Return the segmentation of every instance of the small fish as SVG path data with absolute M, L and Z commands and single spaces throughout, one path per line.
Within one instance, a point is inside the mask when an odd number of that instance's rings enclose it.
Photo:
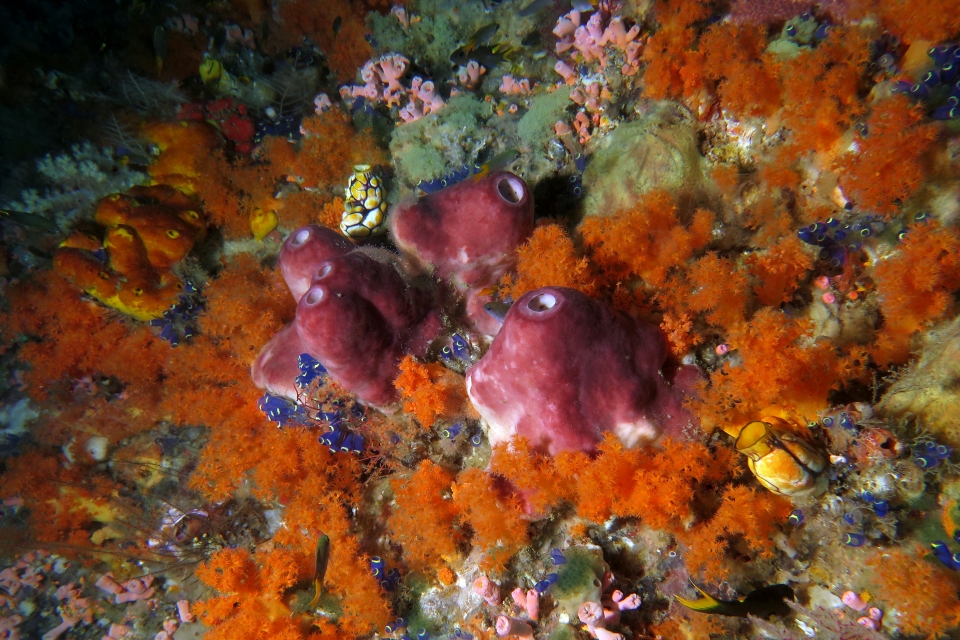
M 495 319 L 502 324 L 505 320 L 507 313 L 512 305 L 512 303 L 508 303 L 491 301 L 484 304 L 484 310 Z
M 524 17 L 528 17 L 535 14 L 536 12 L 550 4 L 550 0 L 535 0 L 518 12 L 518 16 L 522 18 Z
M 499 29 L 499 25 L 496 23 L 490 23 L 480 28 L 472 35 L 468 41 L 462 48 L 470 52 L 479 46 L 488 44 L 490 40 Z
M 505 168 L 520 158 L 520 154 L 516 149 L 511 149 L 502 152 L 496 155 L 485 163 L 477 167 L 473 177 L 474 182 L 478 182 L 483 178 L 493 172 Z
M 478 292 L 478 296 L 484 297 L 488 297 L 493 296 L 498 292 L 499 288 L 496 284 L 482 289 Z
M 324 578 L 329 560 L 330 540 L 328 535 L 323 534 L 319 537 L 316 552 L 316 565 L 314 578 L 315 596 L 308 606 L 308 609 L 314 609 L 318 605 L 323 589 Z
M 42 230 L 52 232 L 59 232 L 60 230 L 58 226 L 54 221 L 39 215 L 35 214 L 7 209 L 0 209 L 0 217 L 5 217 L 10 220 L 19 224 L 36 228 Z
M 462 47 L 456 50 L 450 57 L 451 61 L 456 65 L 461 67 L 466 66 L 469 61 L 473 60 L 490 69 L 492 69 L 505 60 L 514 52 L 508 43 L 501 43 L 491 46 L 490 45 L 478 46 L 468 50 Z
M 521 40 L 521 46 L 528 48 L 539 48 L 542 44 L 542 38 L 541 33 L 537 30 L 533 30 Z
M 342 16 L 337 16 L 333 22 L 332 28 L 334 36 L 338 35 L 342 27 L 343 21 Z
M 683 605 L 695 611 L 712 614 L 742 617 L 753 616 L 766 619 L 773 615 L 786 616 L 791 611 L 785 600 L 795 600 L 794 590 L 785 584 L 780 584 L 763 587 L 752 592 L 742 599 L 731 601 L 719 600 L 711 596 L 698 586 L 690 582 L 704 596 L 696 600 L 689 600 L 679 596 L 674 597 Z
M 161 75 L 168 51 L 168 41 L 166 32 L 163 26 L 159 25 L 155 27 L 153 34 L 153 45 L 157 75 Z

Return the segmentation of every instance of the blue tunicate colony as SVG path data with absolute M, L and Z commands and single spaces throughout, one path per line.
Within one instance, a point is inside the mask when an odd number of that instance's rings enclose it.
M 933 63 L 933 68 L 925 74 L 917 84 L 906 80 L 897 81 L 893 91 L 907 94 L 925 105 L 932 119 L 941 120 L 951 120 L 960 119 L 960 67 L 960 45 L 948 43 L 930 48 L 927 53 Z
M 168 342 L 172 347 L 176 347 L 184 340 L 189 340 L 197 334 L 196 318 L 204 308 L 199 289 L 191 280 L 185 278 L 183 291 L 178 298 L 178 302 L 162 313 L 162 318 L 154 319 L 149 321 L 150 326 L 159 329 L 159 337 Z M 105 251 L 103 261 L 106 261 Z
M 327 429 L 317 440 L 329 448 L 332 453 L 345 452 L 359 454 L 364 451 L 364 439 L 362 435 L 347 428 L 352 424 L 363 423 L 366 419 L 365 409 L 359 403 L 352 403 L 347 410 L 343 400 L 334 400 L 330 392 L 321 395 L 326 383 L 327 369 L 308 353 L 301 353 L 298 358 L 299 373 L 295 381 L 300 401 L 295 402 L 287 398 L 266 393 L 259 399 L 258 406 L 271 421 L 276 422 L 278 427 L 293 426 L 320 427 Z

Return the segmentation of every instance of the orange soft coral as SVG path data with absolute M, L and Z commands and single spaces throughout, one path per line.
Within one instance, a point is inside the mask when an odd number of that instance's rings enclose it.
M 511 557 L 529 543 L 527 527 L 518 502 L 499 495 L 492 476 L 478 468 L 467 468 L 461 472 L 452 488 L 452 496 L 474 533 L 473 545 L 482 550 L 484 555 L 480 566 L 485 572 L 502 570 Z
M 205 584 L 224 594 L 196 604 L 195 612 L 203 622 L 212 628 L 206 637 L 220 639 L 240 637 L 262 640 L 281 638 L 292 640 L 306 637 L 300 630 L 300 622 L 292 617 L 288 606 L 280 598 L 280 594 L 296 582 L 297 562 L 288 552 L 274 550 L 255 556 L 245 549 L 227 548 L 218 552 L 208 561 L 198 566 L 195 571 L 197 577 Z M 277 577 L 283 575 L 283 579 L 277 581 Z
M 289 40 L 289 46 L 293 46 L 305 38 L 315 42 L 326 55 L 329 66 L 336 75 L 336 80 L 341 83 L 352 79 L 357 70 L 371 55 L 371 48 L 364 38 L 366 31 L 364 20 L 366 13 L 366 4 L 343 0 L 328 0 L 321 4 L 303 0 L 293 0 L 279 5 L 279 14 L 282 21 L 282 36 Z M 334 30 L 335 21 L 339 21 L 339 26 Z
M 262 346 L 285 324 L 293 319 L 296 306 L 286 287 L 278 270 L 263 267 L 255 257 L 247 254 L 236 255 L 205 288 L 207 304 L 199 320 L 201 331 L 212 338 L 215 343 L 245 365 L 251 364 Z
M 684 264 L 698 250 L 706 245 L 711 237 L 713 214 L 706 210 L 697 210 L 689 224 L 682 224 L 672 197 L 667 191 L 657 190 L 644 195 L 635 209 L 608 217 L 593 217 L 584 221 L 581 230 L 590 260 L 600 268 L 609 281 L 615 281 L 633 273 L 640 277 L 648 284 L 655 287 L 663 285 L 671 269 Z
M 655 5 L 654 16 L 660 27 L 644 46 L 643 55 L 647 65 L 644 75 L 645 94 L 654 98 L 665 98 L 692 97 L 701 89 L 702 75 L 697 71 L 703 67 L 704 57 L 691 49 L 696 39 L 694 24 L 709 16 L 709 3 L 702 1 L 691 2 L 682 0 L 662 0 Z
M 404 410 L 414 416 L 423 428 L 429 429 L 438 418 L 450 418 L 465 410 L 467 405 L 463 377 L 437 363 L 420 363 L 412 355 L 407 355 L 399 363 L 400 374 L 394 383 L 402 397 Z
M 523 494 L 527 510 L 539 517 L 544 516 L 563 500 L 571 500 L 574 494 L 575 477 L 573 473 L 560 473 L 561 468 L 570 472 L 581 463 L 586 464 L 588 460 L 586 455 L 579 452 L 561 452 L 556 458 L 534 452 L 525 438 L 517 437 L 506 443 L 501 443 L 495 446 L 492 453 L 490 467 L 493 472 L 504 477 Z
M 794 320 L 768 307 L 759 310 L 749 322 L 739 322 L 730 328 L 727 339 L 731 347 L 738 350 L 742 362 L 735 367 L 727 363 L 711 376 L 709 384 L 703 384 L 699 399 L 693 401 L 704 428 L 726 427 L 735 428 L 768 412 L 786 412 L 800 417 L 813 418 L 826 404 L 828 392 L 840 384 L 840 357 L 833 345 L 823 339 L 812 343 L 805 335 L 809 329 L 809 322 Z
M 876 265 L 874 276 L 884 321 L 878 341 L 873 350 L 874 360 L 881 365 L 903 363 L 909 355 L 912 335 L 926 325 L 941 320 L 953 304 L 953 293 L 960 288 L 960 235 L 955 228 L 942 227 L 936 222 L 918 224 L 911 228 L 900 245 L 898 253 Z
M 758 25 L 742 25 L 731 23 L 724 23 L 712 26 L 701 37 L 699 45 L 701 51 L 706 52 L 704 72 L 709 79 L 720 82 L 718 89 L 723 107 L 738 116 L 770 116 L 780 108 L 780 91 L 774 62 L 761 59 L 766 46 L 766 29 Z
M 851 193 L 861 206 L 888 215 L 893 214 L 901 203 L 914 193 L 928 174 L 929 155 L 937 136 L 937 125 L 924 122 L 925 117 L 920 105 L 912 105 L 908 96 L 900 95 L 879 101 L 873 108 L 866 122 L 868 134 L 857 141 L 857 149 L 841 157 L 840 185 Z
M 289 170 L 305 186 L 327 190 L 345 185 L 354 165 L 359 164 L 379 165 L 387 162 L 387 156 L 370 133 L 358 133 L 351 123 L 349 115 L 338 109 L 331 109 L 325 113 L 305 118 L 302 124 L 305 134 L 302 146 Z
M 691 311 L 705 313 L 708 322 L 719 327 L 729 327 L 734 323 L 743 320 L 748 302 L 749 282 L 745 272 L 739 268 L 733 260 L 721 257 L 711 252 L 696 261 L 687 272 L 688 286 L 685 302 Z
M 501 282 L 501 296 L 517 299 L 525 293 L 544 286 L 560 286 L 574 288 L 588 295 L 594 294 L 594 286 L 587 274 L 587 259 L 577 256 L 573 242 L 558 224 L 547 224 L 536 227 L 530 239 L 518 249 L 518 262 L 516 275 L 505 275 Z
M 413 474 L 407 478 L 395 480 L 391 483 L 396 494 L 396 505 L 388 520 L 388 525 L 392 538 L 403 547 L 404 557 L 409 566 L 416 571 L 440 567 L 445 558 L 455 558 L 462 535 L 454 524 L 460 513 L 459 506 L 449 497 L 454 474 L 429 460 L 423 460 Z
M 956 4 L 951 0 L 932 0 L 919 4 L 905 0 L 886 0 L 875 4 L 883 28 L 899 36 L 908 43 L 919 41 L 927 41 L 931 43 L 938 43 L 955 37 L 960 28 L 960 15 L 956 10 Z
M 780 113 L 782 124 L 790 131 L 787 150 L 794 159 L 812 149 L 821 153 L 830 152 L 839 141 L 861 109 L 859 90 L 861 76 L 868 62 L 869 48 L 866 38 L 859 31 L 837 26 L 831 29 L 830 34 L 813 49 L 802 49 L 797 56 L 780 64 L 780 76 L 784 108 Z
M 788 301 L 796 290 L 802 280 L 813 267 L 814 257 L 805 245 L 794 235 L 781 240 L 764 252 L 751 254 L 747 259 L 751 274 L 757 281 L 753 289 L 758 301 L 763 305 L 776 306 Z
M 956 573 L 924 558 L 929 552 L 917 547 L 887 548 L 866 560 L 872 574 L 870 591 L 889 614 L 893 612 L 901 631 L 907 634 L 921 634 L 927 637 L 938 637 L 960 624 L 960 604 L 956 596 L 960 584 Z
M 742 541 L 749 552 L 761 557 L 771 557 L 774 547 L 772 536 L 778 529 L 778 524 L 784 520 L 794 507 L 790 501 L 764 490 L 755 490 L 748 487 L 731 485 L 726 488 L 715 512 L 711 517 L 693 527 L 676 530 L 675 534 L 684 547 L 684 556 L 688 570 L 694 575 L 700 575 L 707 580 L 726 580 L 732 572 L 732 567 L 728 564 L 726 552 L 730 543 L 735 540 Z

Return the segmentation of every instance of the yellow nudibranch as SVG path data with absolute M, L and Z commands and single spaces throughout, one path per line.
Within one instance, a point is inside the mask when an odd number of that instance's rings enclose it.
M 385 233 L 386 205 L 383 196 L 383 187 L 381 179 L 370 165 L 354 165 L 354 171 L 345 190 L 345 207 L 340 226 L 341 231 L 350 238 L 362 238 Z

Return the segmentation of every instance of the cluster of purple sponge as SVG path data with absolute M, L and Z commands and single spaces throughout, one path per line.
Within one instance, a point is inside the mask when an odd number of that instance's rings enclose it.
M 634 320 L 574 290 L 550 286 L 527 294 L 517 300 L 501 323 L 482 309 L 491 298 L 484 292 L 516 265 L 516 250 L 532 234 L 534 223 L 532 195 L 523 180 L 511 172 L 499 171 L 477 180 L 468 180 L 413 202 L 396 205 L 390 213 L 391 234 L 401 256 L 374 249 L 359 248 L 333 230 L 315 225 L 298 229 L 287 238 L 280 255 L 280 268 L 297 305 L 296 319 L 265 344 L 251 371 L 255 383 L 270 393 L 295 399 L 298 355 L 306 352 L 324 364 L 330 376 L 368 405 L 388 410 L 399 400 L 393 382 L 403 355 L 425 356 L 443 332 L 442 316 L 456 316 L 477 333 L 494 337 L 485 355 L 468 370 L 466 383 L 470 400 L 486 422 L 491 443 L 503 442 L 518 434 L 528 438 L 537 449 L 552 453 L 566 449 L 593 450 L 605 432 L 612 431 L 627 445 L 641 444 L 691 423 L 691 417 L 681 407 L 681 395 L 661 375 L 668 353 L 661 329 Z

